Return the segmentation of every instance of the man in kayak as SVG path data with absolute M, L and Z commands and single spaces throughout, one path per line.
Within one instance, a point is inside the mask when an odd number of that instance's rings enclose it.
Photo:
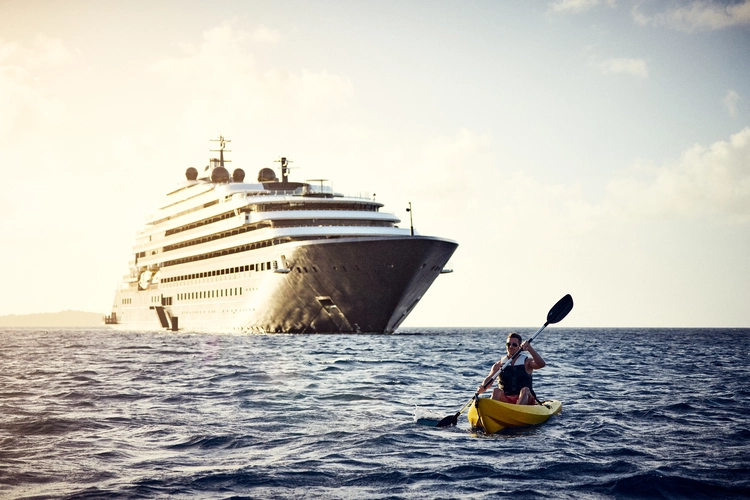
M 512 331 L 508 336 L 506 340 L 507 355 L 493 365 L 488 375 L 477 389 L 478 394 L 485 392 L 492 376 L 507 360 L 512 358 L 517 352 L 521 351 L 511 364 L 500 372 L 499 387 L 493 390 L 492 399 L 514 404 L 534 405 L 535 399 L 532 393 L 532 371 L 543 368 L 546 364 L 542 358 L 535 350 L 528 341 L 522 341 L 522 336 Z

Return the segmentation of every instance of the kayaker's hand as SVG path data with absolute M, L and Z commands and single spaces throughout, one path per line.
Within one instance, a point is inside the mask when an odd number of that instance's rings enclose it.
M 520 346 L 520 350 L 527 351 L 529 350 L 530 345 L 528 341 L 527 339 L 525 342 L 524 340 Z
M 480 384 L 477 389 L 476 392 L 478 394 L 482 394 L 486 390 L 484 386 Z

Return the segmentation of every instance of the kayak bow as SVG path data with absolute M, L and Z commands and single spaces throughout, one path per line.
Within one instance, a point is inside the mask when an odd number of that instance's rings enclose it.
M 550 416 L 560 414 L 563 404 L 559 401 L 548 401 L 541 405 L 522 405 L 506 403 L 488 398 L 478 398 L 468 413 L 468 419 L 472 428 L 484 430 L 486 434 L 493 434 L 507 427 L 520 427 L 544 423 Z

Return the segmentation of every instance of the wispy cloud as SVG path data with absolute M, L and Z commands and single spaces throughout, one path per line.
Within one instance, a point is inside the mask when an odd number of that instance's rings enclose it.
M 646 61 L 642 59 L 624 58 L 614 58 L 603 61 L 598 64 L 599 69 L 606 73 L 618 74 L 623 73 L 645 79 L 649 77 L 648 65 Z
M 723 100 L 723 103 L 726 108 L 731 116 L 736 116 L 737 110 L 737 106 L 741 98 L 741 97 L 734 89 L 729 89 Z
M 579 13 L 588 11 L 596 7 L 601 4 L 606 4 L 611 7 L 615 7 L 615 0 L 558 0 L 551 3 L 548 10 L 555 12 L 568 13 Z
M 168 82 L 181 82 L 179 88 L 186 93 L 186 106 L 198 106 L 191 111 L 202 115 L 207 109 L 226 110 L 236 115 L 236 110 L 243 109 L 247 116 L 265 116 L 267 120 L 279 119 L 286 121 L 291 117 L 306 113 L 322 115 L 349 103 L 353 95 L 353 88 L 349 79 L 324 71 L 293 71 L 283 68 L 260 69 L 248 42 L 261 39 L 267 42 L 282 40 L 277 31 L 265 28 L 250 34 L 234 28 L 230 22 L 204 32 L 202 44 L 192 47 L 182 47 L 184 53 L 156 62 L 151 69 Z M 204 70 L 208 67 L 222 67 L 222 78 L 218 79 L 213 74 Z
M 729 4 L 707 0 L 698 0 L 686 6 L 674 7 L 651 15 L 643 13 L 637 4 L 633 9 L 632 14 L 635 22 L 642 25 L 664 26 L 681 31 L 712 30 L 717 30 L 733 26 L 742 25 L 746 26 L 750 25 L 750 0 L 744 0 L 740 2 Z
M 729 141 L 719 141 L 707 147 L 698 144 L 685 151 L 676 163 L 656 167 L 642 164 L 634 165 L 627 174 L 609 185 L 609 203 L 619 212 L 637 217 L 660 217 L 714 215 L 740 223 L 750 221 L 750 170 L 747 165 L 750 160 L 750 126 L 730 137 Z
M 31 44 L 25 45 L 15 42 L 7 42 L 0 39 L 0 111 L 0 136 L 4 139 L 29 135 L 44 123 L 59 125 L 65 121 L 68 113 L 64 101 L 45 89 L 45 82 L 54 80 L 55 71 L 63 71 L 76 64 L 79 58 L 78 51 L 66 47 L 60 40 L 41 35 L 37 35 Z
M 260 26 L 254 31 L 253 35 L 253 39 L 258 42 L 267 43 L 271 44 L 280 42 L 282 40 L 282 36 L 278 30 L 272 29 L 265 26 Z

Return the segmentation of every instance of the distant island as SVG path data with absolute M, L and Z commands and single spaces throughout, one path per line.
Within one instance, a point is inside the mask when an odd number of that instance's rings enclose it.
M 67 310 L 62 312 L 19 315 L 12 315 L 0 316 L 0 327 L 83 327 L 104 326 L 103 314 L 79 311 Z

